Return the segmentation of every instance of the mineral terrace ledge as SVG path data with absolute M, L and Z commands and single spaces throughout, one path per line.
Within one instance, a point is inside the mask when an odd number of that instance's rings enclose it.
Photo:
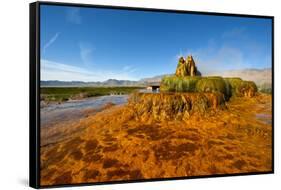
M 196 113 L 204 114 L 209 110 L 213 110 L 226 108 L 224 95 L 219 92 L 206 92 L 184 93 L 173 93 L 169 92 L 151 93 L 142 93 L 138 92 L 131 95 L 128 101 L 128 107 L 133 111 L 136 118 L 146 119 L 151 118 L 155 120 L 185 119 L 188 118 L 191 114 Z

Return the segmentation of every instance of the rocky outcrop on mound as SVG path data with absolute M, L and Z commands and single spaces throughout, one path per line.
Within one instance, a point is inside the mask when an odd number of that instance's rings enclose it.
M 175 74 L 175 75 L 179 77 L 190 76 L 194 76 L 199 75 L 200 72 L 197 71 L 197 68 L 194 61 L 192 56 L 188 56 L 185 60 L 183 57 L 180 57 Z
M 225 107 L 225 100 L 223 94 L 219 92 L 215 92 L 211 93 L 209 92 L 203 93 L 135 93 L 130 96 L 128 105 L 131 109 L 136 119 L 147 120 L 151 119 L 156 120 L 187 119 L 189 118 L 191 114 L 196 113 L 204 114 L 210 109 L 219 109 Z

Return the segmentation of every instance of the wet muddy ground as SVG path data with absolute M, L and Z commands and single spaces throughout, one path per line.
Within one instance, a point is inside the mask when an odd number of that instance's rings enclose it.
M 271 171 L 272 163 L 271 151 L 272 147 L 272 109 L 271 96 L 262 94 L 251 98 L 235 98 L 227 103 L 227 108 L 223 110 L 212 110 L 204 116 L 194 114 L 188 120 L 182 121 L 173 120 L 157 122 L 158 121 L 141 122 L 134 119 L 131 110 L 125 105 L 110 105 L 93 114 L 89 112 L 80 120 L 48 127 L 41 128 L 41 185 L 56 185 L 74 183 L 80 183 L 143 179 L 222 174 Z

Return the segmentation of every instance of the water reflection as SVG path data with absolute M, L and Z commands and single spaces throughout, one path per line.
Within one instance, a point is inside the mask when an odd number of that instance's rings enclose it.
M 155 90 L 145 89 L 140 89 L 139 92 L 144 93 L 160 93 L 160 90 L 159 89 Z
M 272 118 L 271 114 L 259 113 L 260 114 L 256 114 L 256 118 L 265 123 L 266 124 L 272 124 Z

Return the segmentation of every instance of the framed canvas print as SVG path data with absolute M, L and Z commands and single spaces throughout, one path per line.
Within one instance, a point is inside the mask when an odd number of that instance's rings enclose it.
M 30 186 L 35 188 L 165 180 L 273 173 L 274 169 L 273 113 L 274 35 L 274 17 L 264 16 L 154 9 L 46 2 L 30 3 Z

